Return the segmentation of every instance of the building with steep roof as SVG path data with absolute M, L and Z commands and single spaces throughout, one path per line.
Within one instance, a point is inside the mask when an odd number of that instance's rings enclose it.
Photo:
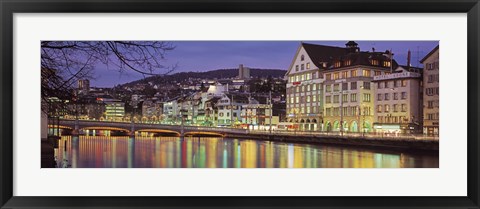
M 363 131 L 368 132 L 372 131 L 374 100 L 374 90 L 371 84 L 374 76 L 389 74 L 398 66 L 391 52 L 362 52 L 355 41 L 349 41 L 345 47 L 339 47 L 301 43 L 288 70 L 286 75 L 288 79 L 287 88 L 287 121 L 297 123 L 300 130 L 321 131 L 339 131 L 343 128 L 344 132 L 358 132 Z

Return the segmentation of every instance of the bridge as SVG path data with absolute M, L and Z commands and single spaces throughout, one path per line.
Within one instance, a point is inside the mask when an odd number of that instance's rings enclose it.
M 134 135 L 134 133 L 156 133 L 164 135 L 183 136 L 207 136 L 224 137 L 227 133 L 234 134 L 247 134 L 248 130 L 243 129 L 210 127 L 198 126 L 187 126 L 175 125 L 157 124 L 143 123 L 117 122 L 104 121 L 76 120 L 61 119 L 58 126 L 56 125 L 49 125 L 49 128 L 57 128 L 70 130 L 76 134 L 89 130 L 102 130 L 117 131 L 129 135 Z

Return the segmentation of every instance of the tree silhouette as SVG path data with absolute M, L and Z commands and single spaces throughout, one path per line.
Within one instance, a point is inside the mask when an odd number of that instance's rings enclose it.
M 47 102 L 48 98 L 53 97 L 63 98 L 72 96 L 72 87 L 79 79 L 92 78 L 92 73 L 97 63 L 101 63 L 120 72 L 130 70 L 144 75 L 162 75 L 167 74 L 174 70 L 176 66 L 168 67 L 161 64 L 167 52 L 173 50 L 174 46 L 167 42 L 153 41 L 41 41 L 41 48 L 42 91 L 42 103 Z

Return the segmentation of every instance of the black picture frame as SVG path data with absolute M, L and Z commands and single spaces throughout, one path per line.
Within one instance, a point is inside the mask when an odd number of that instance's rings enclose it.
M 63 0 L 1 0 L 1 50 L 0 61 L 1 65 L 0 74 L 0 113 L 1 123 L 0 130 L 0 202 L 1 208 L 215 208 L 361 208 L 479 208 L 479 134 L 480 130 L 478 125 L 479 113 L 479 57 L 479 21 L 480 5 L 478 0 L 418 0 L 412 1 L 390 0 L 339 0 L 335 1 L 327 0 L 258 0 L 254 1 L 240 0 L 223 1 L 219 0 L 98 0 L 87 1 L 75 0 L 71 1 Z M 18 13 L 115 13 L 119 12 L 132 13 L 199 13 L 203 12 L 224 13 L 256 13 L 260 12 L 271 13 L 285 12 L 290 13 L 418 13 L 468 13 L 468 18 L 468 163 L 468 195 L 464 197 L 301 197 L 140 197 L 29 197 L 13 196 L 13 121 L 13 113 L 14 108 L 13 99 L 13 23 L 13 14 Z

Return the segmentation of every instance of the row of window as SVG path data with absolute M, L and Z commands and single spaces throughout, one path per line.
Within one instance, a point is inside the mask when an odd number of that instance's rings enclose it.
M 218 106 L 219 111 L 220 110 L 224 110 L 225 109 L 230 110 L 230 107 L 232 106 Z M 235 105 L 234 104 L 232 109 L 235 110 L 239 109 L 237 108 L 239 107 Z
M 401 112 L 405 112 L 407 111 L 407 107 L 406 104 L 400 104 L 402 105 L 396 104 L 394 104 L 393 107 L 393 112 L 398 112 L 400 110 Z M 387 105 L 377 105 L 377 112 L 380 113 L 384 112 L 387 113 L 391 111 L 390 109 L 390 105 L 386 104 Z
M 306 96 L 300 96 L 290 97 L 290 104 L 294 104 L 295 103 L 300 104 L 298 103 L 313 102 L 317 102 L 317 96 L 317 95 L 311 95 Z M 319 98 L 320 98 L 320 94 L 318 97 Z
M 340 84 L 336 83 L 338 84 L 325 85 L 326 89 L 326 92 L 332 92 L 332 85 L 333 87 L 333 92 L 337 92 L 340 91 Z M 371 89 L 370 82 L 364 81 L 363 84 L 362 88 L 368 90 L 370 90 Z M 350 82 L 350 90 L 356 90 L 357 88 L 357 83 L 355 80 L 354 82 Z M 349 84 L 348 82 L 346 83 L 342 83 L 342 91 L 348 90 L 348 86 Z
M 371 100 L 371 95 L 368 93 L 364 93 L 362 99 L 363 102 L 370 102 Z M 351 93 L 350 96 L 350 102 L 357 102 L 357 93 Z M 342 94 L 342 102 L 349 102 L 349 94 Z M 340 95 L 333 95 L 333 103 L 339 103 Z M 332 103 L 332 96 L 326 96 L 325 99 L 325 103 L 327 104 Z
M 439 69 L 439 62 L 437 61 L 432 63 L 427 63 L 425 66 L 426 69 L 429 70 Z
M 220 112 L 219 115 L 221 117 L 225 116 L 225 114 L 222 112 Z M 234 111 L 232 115 L 234 116 L 232 117 L 237 117 L 237 113 L 235 112 Z M 230 112 L 228 112 L 226 113 L 226 117 L 230 117 Z
M 377 88 L 380 89 L 386 88 L 399 87 L 406 87 L 408 83 L 408 80 L 404 79 L 402 80 L 387 81 L 379 82 L 377 84 Z M 393 83 L 393 87 L 392 85 Z
M 377 122 L 382 123 L 407 123 L 409 122 L 407 118 L 404 116 L 378 116 L 377 118 Z
M 361 74 L 358 74 L 359 70 L 355 70 L 344 71 L 331 73 L 326 73 L 325 75 L 325 79 L 328 80 L 333 80 L 344 79 L 354 77 L 360 77 L 358 76 L 365 77 L 371 77 L 381 75 L 383 74 L 386 75 L 390 74 L 390 72 L 384 72 L 375 70 L 375 71 L 364 69 L 360 70 Z M 372 74 L 373 71 L 373 76 Z
M 342 116 L 340 115 L 347 116 L 358 116 L 363 115 L 367 116 L 371 115 L 371 108 L 369 107 L 363 107 L 363 111 L 358 111 L 360 110 L 358 106 L 352 106 L 350 107 L 345 107 L 339 108 L 341 107 L 327 108 L 325 110 L 325 116 Z
M 304 92 L 316 91 L 318 85 L 318 89 L 321 90 L 321 84 L 307 84 L 309 85 L 304 85 L 292 87 L 287 89 L 287 94 L 297 93 Z
M 294 75 L 289 77 L 289 82 L 291 83 L 295 82 L 299 82 L 303 81 L 310 80 L 318 78 L 318 72 L 311 72 L 307 73 L 306 73 Z
M 305 64 L 301 64 L 299 68 L 299 65 L 296 65 L 295 67 L 295 71 L 298 72 L 300 67 L 300 70 L 305 70 L 305 67 L 307 68 L 306 69 L 310 69 L 310 62 L 306 63 L 306 65 Z
M 427 102 L 427 108 L 429 109 L 438 108 L 439 106 L 439 100 L 430 100 L 428 101 Z
M 293 108 L 289 108 L 288 111 L 289 114 L 316 114 L 320 113 L 320 108 L 316 107 L 318 106 L 312 106 L 314 107 L 306 106 L 308 107 Z
M 426 119 L 429 120 L 439 120 L 439 114 L 438 112 L 436 113 L 426 114 Z
M 425 91 L 426 95 L 431 96 L 435 95 L 439 95 L 439 87 L 434 87 L 436 88 L 428 88 L 424 89 L 427 91 Z
M 377 101 L 381 101 L 383 100 L 387 101 L 390 100 L 390 93 L 383 93 L 385 94 L 380 93 L 378 94 L 377 95 Z M 401 99 L 403 100 L 407 99 L 407 92 L 401 92 Z M 396 91 L 394 94 L 393 92 L 393 100 L 399 100 L 399 95 Z

